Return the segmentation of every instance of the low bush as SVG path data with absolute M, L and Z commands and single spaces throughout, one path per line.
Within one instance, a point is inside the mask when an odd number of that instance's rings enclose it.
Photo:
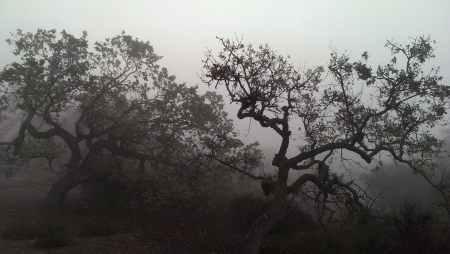
M 264 197 L 257 197 L 252 195 L 244 194 L 239 194 L 231 198 L 229 206 L 230 217 L 235 224 L 241 227 L 245 230 L 249 228 L 261 215 L 270 209 L 270 198 Z
M 160 210 L 169 211 L 174 219 L 187 220 L 193 216 L 201 212 L 209 212 L 223 209 L 228 201 L 231 185 L 226 185 L 230 180 L 222 180 L 225 183 L 217 184 L 212 180 L 224 179 L 218 177 L 216 179 L 211 176 L 206 177 L 203 181 L 194 177 L 178 176 L 176 174 L 168 175 L 153 173 L 146 173 L 145 175 L 131 171 L 123 171 L 121 172 L 113 172 L 105 181 L 94 183 L 84 185 L 84 189 L 92 197 L 93 207 L 96 210 L 102 212 L 111 212 L 129 215 L 143 208 L 147 210 L 154 211 Z
M 344 253 L 354 251 L 357 253 L 385 253 L 389 254 L 400 253 L 450 253 L 450 233 L 447 232 L 447 227 L 439 221 L 433 211 L 424 208 L 418 203 L 405 201 L 402 205 L 385 213 L 372 214 L 364 218 L 353 218 L 353 220 L 347 220 L 344 225 L 337 223 L 329 227 L 326 233 L 326 244 L 322 244 L 322 248 L 321 252 L 328 253 Z
M 48 219 L 38 225 L 37 238 L 35 242 L 36 246 L 43 248 L 52 248 L 66 246 L 70 245 L 73 240 L 73 236 L 69 231 L 67 225 L 63 221 L 58 219 L 54 220 Z
M 258 218 L 270 209 L 271 198 L 265 197 L 259 197 L 251 195 L 241 194 L 242 195 L 237 195 L 232 198 L 229 206 L 230 216 L 233 222 L 241 227 L 245 230 L 249 228 Z M 319 226 L 310 215 L 304 212 L 292 203 L 288 208 L 285 220 L 270 231 L 271 234 L 280 234 L 285 235 L 292 234 L 300 230 L 303 231 L 311 231 L 319 228 Z
M 90 183 L 83 185 L 85 192 L 91 197 L 92 207 L 95 211 L 102 213 L 108 213 L 131 214 L 138 209 L 136 202 L 137 189 L 134 185 L 134 179 L 129 175 L 118 175 L 114 174 L 103 181 L 99 182 Z
M 289 206 L 287 212 L 285 220 L 271 230 L 270 233 L 275 234 L 287 235 L 292 234 L 298 231 L 311 231 L 316 230 L 320 228 L 319 224 L 316 222 L 310 214 L 306 213 L 297 207 L 295 206 Z
M 391 229 L 391 236 L 395 241 L 398 248 L 408 252 L 413 251 L 416 253 L 430 253 L 431 249 L 435 249 L 433 248 L 435 238 L 434 235 L 435 227 L 437 219 L 434 213 L 423 208 L 421 204 L 407 201 L 406 201 L 397 209 L 391 209 L 391 212 L 386 216 L 385 221 L 386 225 Z
M 112 224 L 106 221 L 102 220 L 97 220 L 95 221 L 86 221 L 82 223 L 81 223 L 80 227 L 79 236 L 101 236 L 112 235 L 117 233 L 117 228 Z

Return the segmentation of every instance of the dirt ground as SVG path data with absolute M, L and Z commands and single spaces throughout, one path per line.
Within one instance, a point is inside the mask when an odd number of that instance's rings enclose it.
M 106 215 L 92 214 L 88 207 L 84 207 L 86 200 L 81 189 L 72 190 L 67 198 L 63 212 L 58 217 L 66 221 L 73 229 L 82 221 L 88 219 L 95 220 L 97 216 L 112 222 L 118 229 L 118 233 L 114 235 L 97 237 L 76 237 L 70 246 L 50 249 L 41 249 L 35 246 L 34 240 L 7 240 L 0 236 L 0 253 L 31 253 L 35 254 L 72 253 L 95 254 L 106 253 L 110 254 L 119 253 L 178 253 L 182 254 L 193 253 L 233 253 L 243 235 L 236 234 L 234 230 L 218 222 L 205 221 L 204 225 L 194 223 L 177 225 L 173 223 L 168 223 L 165 218 L 151 218 L 141 215 Z M 20 220 L 33 218 L 40 219 L 43 215 L 38 210 L 51 186 L 36 186 L 32 187 L 13 187 L 0 190 L 0 232 L 10 223 Z
M 0 234 L 9 225 L 19 221 L 59 220 L 64 222 L 73 233 L 74 239 L 70 246 L 46 249 L 38 248 L 35 244 L 35 240 L 10 240 L 0 235 L 0 254 L 20 254 L 24 253 L 37 254 L 115 254 L 140 253 L 155 254 L 159 253 L 176 254 L 215 254 L 236 253 L 245 235 L 247 230 L 232 222 L 229 215 L 207 214 L 200 214 L 193 216 L 188 220 L 180 221 L 175 219 L 169 212 L 161 211 L 157 212 L 145 211 L 136 212 L 132 214 L 100 213 L 92 209 L 90 200 L 82 188 L 77 188 L 71 191 L 65 201 L 63 211 L 57 215 L 48 215 L 41 212 L 40 208 L 51 186 L 47 185 L 35 185 L 29 186 L 25 183 L 6 186 L 0 182 Z M 289 236 L 273 235 L 266 236 L 263 243 L 261 253 L 317 253 L 315 243 L 321 232 L 299 232 Z M 117 234 L 107 236 L 85 237 L 76 236 L 81 224 L 86 221 L 96 221 L 105 220 L 117 228 Z

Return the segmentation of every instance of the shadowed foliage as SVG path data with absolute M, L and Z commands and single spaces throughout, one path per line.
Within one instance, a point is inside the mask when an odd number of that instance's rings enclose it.
M 48 194 L 45 202 L 46 210 L 55 211 L 60 210 L 68 192 L 81 183 L 102 181 L 114 171 L 134 170 L 144 175 L 146 170 L 183 175 L 190 174 L 202 175 L 205 171 L 217 169 L 218 164 L 211 163 L 209 158 L 199 157 L 192 143 L 218 134 L 236 136 L 232 123 L 223 110 L 222 96 L 210 91 L 200 96 L 197 87 L 189 87 L 184 84 L 176 84 L 174 76 L 169 75 L 167 70 L 156 64 L 161 57 L 156 55 L 152 45 L 124 33 L 89 47 L 86 31 L 78 38 L 64 31 L 58 35 L 55 30 L 39 30 L 35 33 L 25 33 L 19 30 L 8 41 L 19 60 L 8 65 L 0 72 L 0 106 L 5 114 L 21 116 L 18 132 L 12 141 L 0 142 L 2 148 L 0 152 L 2 169 L 11 175 L 34 164 L 45 166 L 60 176 Z M 237 153 L 245 147 L 237 138 L 230 138 L 228 142 L 233 143 L 233 150 L 222 149 L 222 153 Z M 249 168 L 259 164 L 257 157 Z

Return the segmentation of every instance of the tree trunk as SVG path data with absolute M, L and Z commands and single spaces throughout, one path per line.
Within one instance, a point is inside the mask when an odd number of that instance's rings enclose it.
M 280 223 L 285 219 L 286 211 L 286 204 L 282 207 L 276 207 L 262 215 L 252 226 L 246 236 L 242 250 L 241 254 L 259 254 L 260 247 L 263 239 L 268 232 L 275 226 Z
M 108 175 L 109 171 L 106 171 L 95 174 L 89 164 L 85 161 L 82 165 L 71 170 L 72 173 L 67 174 L 54 183 L 47 196 L 44 203 L 44 209 L 48 212 L 52 213 L 60 211 L 62 207 L 66 197 L 69 191 L 78 185 L 82 183 L 90 182 L 94 182 L 104 180 L 107 175 Z M 93 162 L 95 158 L 90 158 Z
M 260 247 L 265 236 L 273 227 L 284 221 L 286 215 L 287 205 L 287 181 L 289 169 L 279 169 L 279 172 L 277 181 L 275 184 L 275 193 L 274 203 L 270 211 L 263 214 L 252 226 L 248 232 L 245 238 L 243 246 L 241 252 L 243 254 L 259 254 Z
M 69 175 L 65 175 L 56 182 L 53 185 L 46 198 L 44 203 L 44 207 L 45 211 L 52 213 L 60 211 L 63 205 L 65 199 L 69 191 L 74 187 L 75 187 L 74 183 L 74 179 L 73 177 Z

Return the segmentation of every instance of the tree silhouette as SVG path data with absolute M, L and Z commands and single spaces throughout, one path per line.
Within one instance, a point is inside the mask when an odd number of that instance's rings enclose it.
M 438 76 L 438 68 L 433 68 L 426 74 L 422 69 L 426 61 L 434 57 L 431 38 L 419 37 L 404 45 L 387 40 L 386 45 L 394 57 L 389 63 L 373 69 L 367 65 L 369 56 L 367 52 L 362 53 L 360 61 L 351 62 L 348 53 L 340 54 L 332 48 L 330 61 L 327 66 L 328 78 L 323 79 L 324 67 L 296 69 L 286 58 L 278 55 L 266 44 L 255 48 L 251 45 L 245 46 L 240 39 L 230 40 L 218 38 L 223 48 L 215 57 L 210 49 L 206 51 L 204 63 L 204 71 L 200 78 L 209 86 L 225 88 L 232 103 L 237 103 L 240 107 L 237 113 L 239 119 L 251 118 L 262 127 L 272 129 L 280 138 L 278 153 L 273 156 L 272 165 L 278 168 L 274 185 L 274 201 L 272 209 L 257 220 L 250 229 L 246 237 L 243 253 L 258 253 L 264 235 L 285 218 L 287 196 L 298 192 L 308 185 L 315 189 L 314 199 L 324 210 L 329 209 L 328 203 L 343 205 L 351 203 L 364 207 L 361 201 L 362 195 L 352 181 L 345 182 L 333 172 L 338 163 L 345 164 L 352 161 L 351 153 L 359 156 L 366 164 L 384 156 L 409 165 L 414 171 L 420 172 L 433 165 L 433 158 L 439 154 L 442 142 L 429 130 L 438 124 L 446 124 L 442 121 L 446 111 L 445 104 L 450 93 L 449 87 L 439 83 L 443 77 Z M 257 175 L 252 170 L 242 169 L 234 159 L 213 153 L 220 143 L 213 140 L 205 146 L 212 152 L 206 154 L 235 169 L 255 179 L 267 180 L 265 176 Z M 294 135 L 300 141 L 297 145 L 300 151 L 294 156 L 287 158 L 287 150 L 291 147 Z M 288 177 L 291 170 L 306 171 L 288 185 Z M 406 64 L 402 69 L 398 67 L 397 56 Z
M 135 169 L 144 174 L 146 163 L 150 167 L 168 167 L 174 170 L 200 169 L 208 165 L 189 147 L 192 141 L 221 132 L 232 131 L 232 124 L 223 110 L 222 96 L 209 92 L 203 95 L 198 94 L 197 88 L 175 83 L 175 77 L 169 75 L 167 69 L 158 67 L 157 62 L 161 57 L 157 56 L 150 44 L 133 38 L 125 33 L 102 42 L 96 42 L 92 52 L 89 48 L 86 31 L 79 39 L 63 31 L 58 36 L 55 30 L 39 30 L 35 33 L 24 33 L 19 29 L 8 42 L 15 47 L 13 53 L 21 59 L 7 66 L 0 72 L 1 108 L 10 114 L 16 114 L 22 118 L 19 132 L 14 140 L 2 142 L 1 162 L 6 169 L 17 170 L 27 166 L 33 158 L 43 159 L 51 169 L 60 173 L 61 177 L 53 186 L 47 196 L 45 204 L 50 211 L 59 210 L 68 192 L 80 183 L 103 180 L 113 169 L 121 170 L 123 160 L 135 162 Z

